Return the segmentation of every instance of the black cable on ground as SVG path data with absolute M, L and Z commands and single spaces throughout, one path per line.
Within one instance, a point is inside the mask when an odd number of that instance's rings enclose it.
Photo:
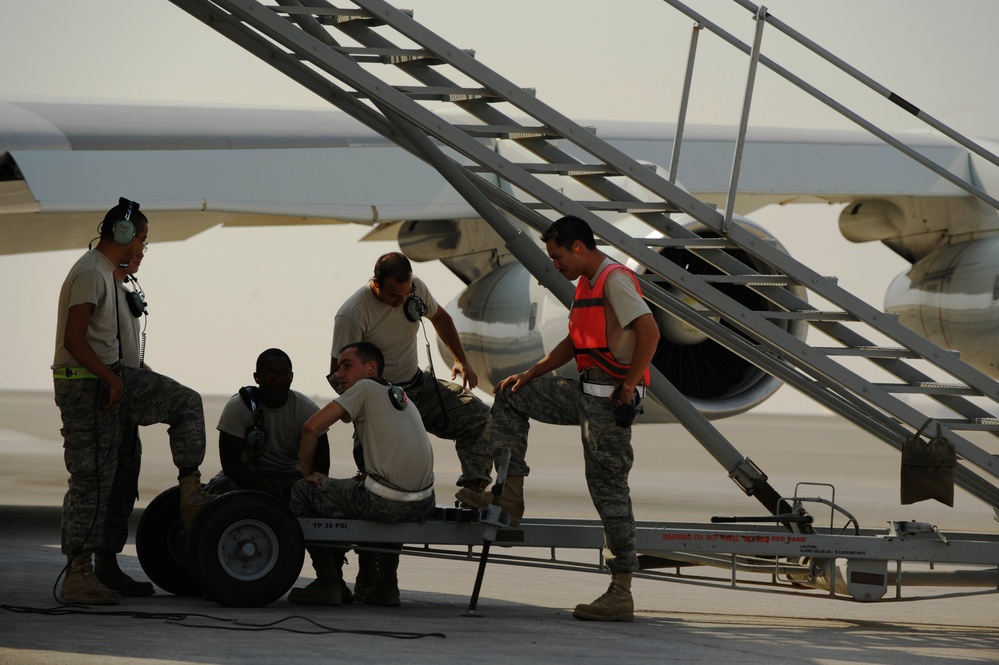
M 38 614 L 49 616 L 78 615 L 113 616 L 150 620 L 161 620 L 179 627 L 244 631 L 265 631 L 272 630 L 309 635 L 338 634 L 350 634 L 365 635 L 398 639 L 417 639 L 428 637 L 447 638 L 444 633 L 423 633 L 400 631 L 355 630 L 343 629 L 327 626 L 307 617 L 294 615 L 264 623 L 242 622 L 238 619 L 195 613 L 169 613 L 114 610 L 94 610 L 82 605 L 66 605 L 50 608 L 36 608 L 0 603 L 0 609 L 17 613 Z M 315 628 L 296 628 L 279 625 L 295 619 L 300 619 Z M 228 625 L 195 624 L 183 623 L 187 620 L 200 620 L 223 623 Z

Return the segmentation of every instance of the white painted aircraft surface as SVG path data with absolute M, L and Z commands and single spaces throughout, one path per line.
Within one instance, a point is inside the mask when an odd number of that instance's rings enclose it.
M 109 202 L 126 193 L 155 216 L 158 239 L 179 241 L 215 226 L 264 226 L 350 223 L 371 226 L 367 238 L 395 240 L 414 261 L 442 261 L 467 287 L 448 307 L 457 324 L 469 357 L 487 386 L 532 364 L 564 336 L 564 308 L 534 282 L 503 248 L 501 240 L 432 168 L 336 111 L 208 106 L 119 105 L 33 100 L 0 101 L 0 254 L 85 247 Z M 846 238 L 858 242 L 879 240 L 912 265 L 889 286 L 885 308 L 900 313 L 902 321 L 944 347 L 960 350 L 965 361 L 993 375 L 998 373 L 994 332 L 999 322 L 999 217 L 995 210 L 876 139 L 859 132 L 750 128 L 734 212 L 748 216 L 768 205 L 824 202 L 844 205 L 839 225 Z M 664 314 L 659 318 L 664 340 L 655 362 L 707 417 L 720 418 L 743 412 L 768 399 L 781 384 L 700 335 L 676 325 Z M 686 127 L 681 154 L 682 183 L 695 197 L 724 205 L 728 183 L 726 170 L 716 168 L 734 151 L 733 132 L 725 127 Z M 945 137 L 923 134 L 904 135 L 906 144 L 966 181 L 980 183 L 986 192 L 999 193 L 998 169 Z M 668 164 L 675 127 L 665 124 L 591 121 L 599 136 L 640 160 Z M 493 144 L 497 152 L 514 154 L 517 145 L 500 139 Z M 669 413 L 653 409 L 646 421 L 671 420 Z

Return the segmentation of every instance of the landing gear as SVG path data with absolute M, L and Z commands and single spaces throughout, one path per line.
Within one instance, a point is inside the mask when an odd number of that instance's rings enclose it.
M 186 558 L 187 568 L 193 581 L 207 598 L 225 606 L 236 607 L 254 607 L 265 606 L 285 595 L 298 579 L 304 561 L 305 543 L 301 527 L 286 505 L 277 498 L 255 491 L 235 491 L 224 494 L 211 502 L 196 519 L 187 537 Z

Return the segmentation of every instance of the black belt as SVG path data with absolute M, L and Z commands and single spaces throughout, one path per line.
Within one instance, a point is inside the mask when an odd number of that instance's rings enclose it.
M 591 368 L 586 368 L 580 372 L 580 380 L 587 382 L 606 382 L 615 381 L 615 378 L 603 370 L 595 367 L 589 367 Z

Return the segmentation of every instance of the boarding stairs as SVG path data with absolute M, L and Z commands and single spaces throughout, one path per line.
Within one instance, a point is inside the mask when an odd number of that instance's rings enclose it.
M 637 161 L 601 140 L 595 129 L 579 125 L 538 100 L 532 90 L 515 85 L 475 59 L 475 55 L 452 44 L 383 0 L 355 0 L 334 5 L 318 0 L 280 0 L 277 6 L 252 0 L 170 0 L 178 6 L 326 100 L 435 167 L 502 237 L 509 251 L 565 304 L 571 299 L 572 286 L 554 271 L 532 237 L 556 218 L 569 213 L 585 219 L 602 241 L 635 263 L 647 300 L 771 375 L 788 384 L 897 449 L 918 431 L 949 440 L 957 452 L 956 484 L 999 512 L 999 383 L 898 323 L 894 316 L 874 308 L 780 250 L 772 240 L 760 237 L 714 206 L 690 196 L 663 172 Z M 771 513 L 788 513 L 788 505 L 768 483 L 766 475 L 719 434 L 662 375 L 657 373 L 650 392 L 702 443 L 746 493 L 757 497 Z M 666 2 L 750 55 L 747 112 L 757 64 L 783 71 L 758 52 L 764 24 L 787 28 L 749 2 L 738 0 L 756 20 L 754 45 L 744 44 L 677 1 Z M 888 142 L 990 205 L 999 206 L 992 198 L 887 136 Z M 626 213 L 642 223 L 643 231 L 629 234 L 605 220 L 606 213 Z M 531 158 L 513 162 L 495 151 L 493 141 L 515 141 Z M 667 249 L 689 252 L 705 270 L 697 275 L 666 257 Z M 556 178 L 571 179 L 591 192 L 587 201 L 566 197 Z M 791 328 L 805 324 L 830 342 L 812 347 Z M 931 398 L 934 414 L 947 409 L 949 417 L 938 417 L 906 399 L 914 393 Z M 733 166 L 730 200 L 736 196 L 745 114 Z M 698 220 L 708 231 L 697 235 L 673 219 L 680 214 Z M 885 378 L 871 381 L 853 367 L 859 358 Z M 731 296 L 733 284 L 756 294 L 751 305 Z M 809 305 L 808 293 L 832 305 L 828 312 Z

